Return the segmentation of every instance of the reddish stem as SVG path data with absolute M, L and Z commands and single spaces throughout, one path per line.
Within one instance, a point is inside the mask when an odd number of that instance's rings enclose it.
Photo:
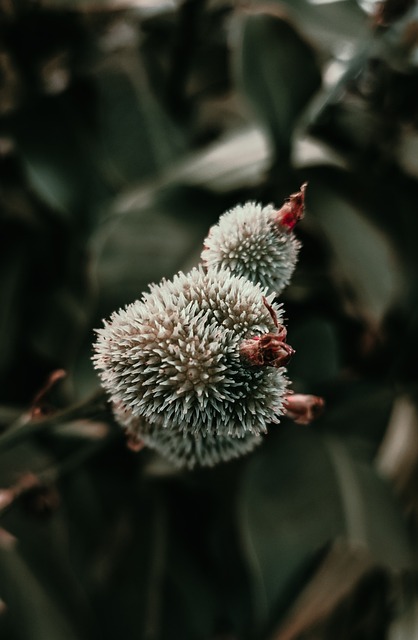
M 64 369 L 57 369 L 49 375 L 45 384 L 36 395 L 33 400 L 30 410 L 30 418 L 35 419 L 44 417 L 46 413 L 47 414 L 51 412 L 45 408 L 44 401 L 45 397 L 55 384 L 62 379 L 68 375 Z
M 242 357 L 252 366 L 266 366 L 281 367 L 287 364 L 294 351 L 289 345 L 282 340 L 281 334 L 268 333 L 261 336 L 257 336 L 244 340 L 240 346 L 240 352 Z

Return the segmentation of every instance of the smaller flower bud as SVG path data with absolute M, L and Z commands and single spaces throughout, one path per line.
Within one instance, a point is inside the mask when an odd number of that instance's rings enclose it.
M 303 204 L 303 192 L 296 194 L 278 211 L 272 204 L 265 206 L 251 201 L 233 208 L 222 215 L 217 225 L 213 226 L 205 242 L 201 257 L 206 269 L 227 270 L 238 276 L 242 276 L 255 284 L 259 283 L 271 292 L 280 293 L 289 282 L 297 261 L 300 244 L 291 230 L 298 218 L 302 216 Z
M 262 336 L 257 336 L 244 340 L 240 346 L 240 354 L 247 362 L 253 366 L 270 366 L 278 368 L 285 366 L 294 352 L 292 348 L 282 340 L 282 336 L 278 334 L 269 333 Z
M 304 217 L 304 202 L 307 183 L 304 183 L 301 187 L 300 191 L 291 195 L 285 203 L 279 210 L 276 215 L 276 220 L 280 227 L 288 230 L 289 231 L 293 230 L 294 226 Z
M 135 453 L 137 453 L 146 447 L 145 442 L 136 434 L 130 433 L 128 429 L 125 429 L 126 437 L 127 437 L 126 441 L 126 445 L 129 450 Z
M 317 418 L 321 414 L 325 404 L 323 398 L 318 396 L 301 394 L 291 394 L 285 397 L 283 405 L 286 417 L 291 419 L 298 424 L 306 425 Z

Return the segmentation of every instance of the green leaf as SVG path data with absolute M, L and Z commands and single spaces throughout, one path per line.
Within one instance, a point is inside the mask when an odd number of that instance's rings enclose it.
M 171 277 L 178 269 L 188 270 L 198 262 L 203 241 L 210 224 L 214 219 L 214 207 L 217 203 L 209 193 L 192 188 L 182 188 L 173 184 L 165 189 L 153 189 L 131 192 L 127 195 L 124 203 L 116 203 L 114 209 L 115 213 L 106 219 L 102 226 L 98 229 L 94 239 L 95 259 L 94 267 L 100 290 L 100 311 L 102 315 L 111 312 L 117 307 L 139 298 L 151 282 L 157 282 L 163 277 Z M 223 211 L 218 204 L 217 214 Z
M 363 41 L 367 36 L 369 32 L 368 16 L 360 8 L 359 3 L 355 0 L 328 0 L 316 2 L 315 0 L 277 0 L 277 4 L 287 8 L 290 14 L 295 17 L 300 28 L 323 50 L 340 52 L 347 43 L 351 46 Z
M 80 224 L 86 225 L 86 209 L 94 209 L 111 191 L 113 185 L 108 185 L 102 164 L 100 153 L 93 143 L 93 137 L 86 126 L 75 99 L 70 94 L 66 93 L 52 98 L 39 99 L 35 104 L 31 104 L 30 113 L 23 109 L 13 124 L 15 133 L 29 182 L 41 199 L 64 218 L 80 217 Z
M 388 597 L 389 583 L 387 572 L 375 564 L 367 552 L 352 545 L 339 541 L 333 544 L 323 560 L 296 600 L 285 620 L 270 638 L 276 640 L 296 640 L 301 637 L 314 638 L 319 637 L 323 640 L 333 640 L 336 636 L 347 639 L 355 636 L 377 640 L 381 638 L 383 629 L 387 632 L 389 617 Z
M 321 435 L 309 429 L 286 425 L 267 435 L 265 446 L 252 459 L 246 468 L 241 497 L 240 526 L 247 562 L 252 579 L 255 616 L 260 629 L 280 618 L 305 582 L 306 575 L 319 554 L 332 542 L 340 537 L 367 550 L 376 561 L 394 570 L 408 567 L 412 557 L 406 528 L 388 487 L 376 474 L 373 467 L 358 453 L 355 458 L 344 442 L 328 435 Z
M 289 327 L 288 341 L 295 350 L 295 354 L 288 366 L 289 378 L 295 383 L 302 381 L 308 390 L 309 383 L 320 384 L 335 378 L 341 365 L 341 359 L 335 326 L 326 320 L 319 317 L 313 316 L 297 324 L 295 328 Z
M 0 615 L 0 636 L 2 636 L 3 623 L 12 630 L 11 635 L 3 636 L 19 640 L 54 640 L 59 637 L 68 640 L 80 640 L 88 637 L 87 607 L 68 558 L 68 542 L 65 518 L 65 511 L 59 509 L 44 515 L 30 508 L 30 493 L 26 493 L 12 503 L 6 513 L 2 513 L 2 524 L 15 540 L 0 536 L 0 558 L 1 596 L 7 607 L 4 619 Z M 5 488 L 13 486 L 21 476 L 29 473 L 40 474 L 55 465 L 54 457 L 32 442 L 19 443 L 7 452 L 2 451 L 0 459 L 0 487 Z
M 26 242 L 19 241 L 10 246 L 4 248 L 3 258 L 6 258 L 3 267 L 0 272 L 0 286 L 2 293 L 2 303 L 0 309 L 0 348 L 1 352 L 0 369 L 1 376 L 7 374 L 11 367 L 18 343 L 20 324 L 17 320 L 21 315 L 22 295 L 22 282 L 26 266 L 26 256 L 28 248 Z
M 319 87 L 321 82 L 320 70 L 315 58 L 315 54 L 311 47 L 288 21 L 273 13 L 247 13 L 239 16 L 240 36 L 240 46 L 236 52 L 235 69 L 238 84 L 254 110 L 256 116 L 271 138 L 271 143 L 275 151 L 276 161 L 286 160 L 289 154 L 293 130 L 297 120 L 308 101 Z
M 147 178 L 160 171 L 179 157 L 184 147 L 180 132 L 171 121 L 150 90 L 142 63 L 138 57 L 131 54 L 126 58 L 109 66 L 98 75 L 97 82 L 99 97 L 98 110 L 101 140 L 107 171 L 121 185 Z
M 60 608 L 53 600 L 50 593 L 47 593 L 21 557 L 18 551 L 14 549 L 5 550 L 0 548 L 0 570 L 2 577 L 2 597 L 8 609 L 7 614 L 13 627 L 15 640 L 61 640 L 80 640 L 81 636 L 74 629 L 70 620 L 66 618 Z
M 346 301 L 348 305 L 353 304 L 355 310 L 367 319 L 376 324 L 380 323 L 389 309 L 400 299 L 403 289 L 403 279 L 399 261 L 392 245 L 382 231 L 365 216 L 361 206 L 343 195 L 328 183 L 311 181 L 307 194 L 307 204 L 308 214 L 314 217 L 330 246 L 333 257 L 335 276 L 341 287 L 349 292 L 354 300 L 347 296 Z

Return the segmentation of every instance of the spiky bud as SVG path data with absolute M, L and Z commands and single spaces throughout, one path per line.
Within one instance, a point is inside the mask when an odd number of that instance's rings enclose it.
M 226 462 L 232 459 L 245 455 L 261 444 L 262 440 L 260 436 L 248 434 L 240 438 L 218 436 L 209 434 L 203 435 L 193 435 L 188 430 L 182 431 L 161 428 L 158 424 L 150 424 L 143 418 L 134 417 L 131 412 L 121 405 L 112 405 L 116 420 L 125 428 L 130 448 L 137 452 L 145 446 L 156 451 L 175 466 L 180 468 L 184 467 L 191 469 L 197 465 L 210 467 L 222 462 Z
M 181 272 L 170 281 L 165 280 L 151 288 L 140 300 L 113 314 L 103 329 L 99 329 L 95 349 L 94 364 L 99 371 L 103 385 L 114 403 L 121 403 L 136 418 L 144 418 L 147 424 L 162 430 L 170 430 L 200 438 L 224 437 L 243 438 L 249 434 L 256 436 L 266 432 L 268 423 L 278 422 L 287 383 L 283 369 L 270 366 L 255 367 L 241 356 L 241 344 L 246 340 L 276 333 L 281 308 L 265 297 L 265 290 L 260 286 L 224 271 L 205 270 L 198 268 L 185 275 Z
M 291 230 L 303 215 L 305 184 L 299 193 L 292 195 L 279 211 L 271 205 L 265 206 L 252 202 L 237 206 L 221 216 L 219 223 L 212 228 L 205 242 L 201 257 L 204 265 L 210 269 L 226 269 L 255 283 L 259 283 L 273 292 L 280 293 L 289 282 L 297 261 L 300 244 Z

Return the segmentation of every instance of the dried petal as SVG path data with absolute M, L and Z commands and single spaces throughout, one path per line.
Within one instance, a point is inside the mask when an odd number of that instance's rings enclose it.
M 323 398 L 318 396 L 301 394 L 291 394 L 286 397 L 284 403 L 285 415 L 299 424 L 307 425 L 312 421 L 319 417 L 323 410 L 325 404 Z
M 289 198 L 276 214 L 276 220 L 280 227 L 289 231 L 291 231 L 294 227 L 304 216 L 304 200 L 307 183 L 304 183 L 301 187 L 300 191 L 290 196 Z
M 259 337 L 254 337 L 243 341 L 240 346 L 240 352 L 243 359 L 253 366 L 270 366 L 278 368 L 286 366 L 290 358 L 294 354 L 294 350 L 282 340 L 280 335 L 270 333 Z

